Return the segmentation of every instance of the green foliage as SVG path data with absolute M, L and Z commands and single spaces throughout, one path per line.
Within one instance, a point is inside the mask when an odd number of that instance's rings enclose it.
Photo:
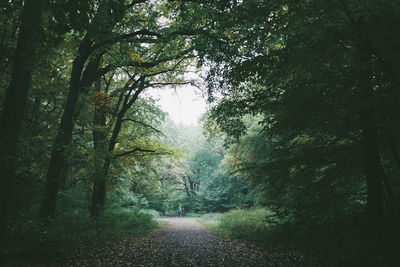
M 197 1 L 140 1 L 58 0 L 44 1 L 35 8 L 42 8 L 41 42 L 36 46 L 35 64 L 23 67 L 32 70 L 32 80 L 26 100 L 26 109 L 21 104 L 19 115 L 24 116 L 15 163 L 16 168 L 9 215 L 10 243 L 6 251 L 56 257 L 66 255 L 75 248 L 137 235 L 153 229 L 159 214 L 176 215 L 178 206 L 184 206 L 187 216 L 232 210 L 224 214 L 205 215 L 201 220 L 223 235 L 261 242 L 282 240 L 287 244 L 311 249 L 320 246 L 330 251 L 342 251 L 341 264 L 351 257 L 356 258 L 375 246 L 368 237 L 374 233 L 363 222 L 369 220 L 364 214 L 372 209 L 371 198 L 384 215 L 378 218 L 384 227 L 374 229 L 386 237 L 398 232 L 400 220 L 399 198 L 400 194 L 400 139 L 399 100 L 400 40 L 398 32 L 400 4 L 391 0 L 297 1 L 248 0 L 244 1 L 209 0 Z M 199 127 L 173 124 L 150 96 L 139 95 L 141 90 L 188 82 L 185 73 L 195 65 L 204 70 L 210 109 L 202 120 L 207 140 Z M 0 5 L 0 101 L 7 101 L 6 92 L 14 67 L 13 62 L 21 28 L 21 13 L 24 1 L 4 1 Z M 70 115 L 71 142 L 65 142 L 59 185 L 57 216 L 46 224 L 36 221 L 52 150 L 63 114 Z M 97 219 L 89 219 L 87 214 L 94 182 L 105 181 L 106 208 Z M 73 73 L 79 80 L 77 109 L 66 108 L 69 84 L 73 84 Z M 391 238 L 384 238 L 386 251 L 391 251 Z M 74 69 L 80 65 L 82 69 L 77 76 Z M 376 167 L 373 175 L 367 170 L 372 166 Z M 371 187 L 370 177 L 378 182 Z M 94 141 L 97 132 L 103 137 Z M 94 80 L 100 81 L 99 87 L 94 86 Z M 256 206 L 269 207 L 243 210 Z M 101 120 L 93 119 L 100 113 Z
M 213 41 L 214 47 L 203 47 L 209 70 L 207 79 L 209 98 L 215 104 L 207 114 L 206 127 L 212 136 L 218 134 L 224 137 L 228 149 L 225 157 L 229 167 L 234 174 L 245 178 L 257 193 L 259 203 L 267 206 L 288 223 L 280 226 L 282 231 L 294 236 L 296 231 L 285 231 L 285 227 L 310 234 L 310 245 L 316 247 L 323 242 L 315 236 L 324 236 L 333 247 L 344 243 L 350 249 L 345 253 L 348 261 L 363 249 L 366 254 L 376 246 L 360 236 L 382 236 L 382 228 L 376 226 L 390 227 L 392 234 L 398 233 L 400 208 L 397 204 L 400 196 L 398 154 L 398 133 L 399 120 L 390 114 L 398 113 L 398 106 L 392 101 L 399 96 L 391 89 L 399 87 L 399 81 L 392 76 L 399 71 L 399 49 L 390 45 L 400 41 L 392 32 L 390 25 L 399 21 L 392 14 L 399 14 L 400 6 L 390 1 L 350 1 L 333 2 L 317 1 L 217 1 L 215 10 L 197 6 L 213 13 L 206 16 L 218 21 L 213 24 L 214 30 L 220 34 Z M 391 242 L 384 240 L 381 250 L 390 250 Z M 352 230 L 355 234 L 356 245 L 349 237 Z M 365 221 L 376 227 L 367 231 Z M 348 235 L 333 234 L 340 228 Z M 370 214 L 365 219 L 359 219 L 362 213 Z M 375 138 L 368 138 L 370 128 L 374 134 Z M 376 211 L 381 216 L 374 216 L 371 210 Z M 229 17 L 221 13 L 228 10 Z M 216 51 L 218 45 L 225 47 Z
M 223 8 L 231 10 L 229 18 L 221 16 L 217 24 L 221 33 L 241 33 L 240 39 L 247 43 L 235 42 L 222 53 L 205 48 L 212 61 L 207 81 L 210 94 L 215 93 L 224 95 L 209 112 L 209 125 L 216 124 L 217 128 L 226 134 L 226 142 L 229 146 L 233 170 L 250 181 L 257 190 L 264 192 L 262 201 L 281 213 L 296 213 L 299 219 L 308 218 L 324 221 L 333 221 L 366 208 L 365 164 L 365 151 L 372 143 L 364 144 L 365 123 L 362 118 L 366 109 L 375 114 L 368 120 L 367 125 L 376 125 L 381 139 L 377 143 L 382 152 L 378 164 L 385 161 L 386 153 L 396 155 L 391 145 L 387 146 L 383 140 L 389 135 L 393 141 L 399 138 L 391 134 L 400 122 L 391 115 L 395 106 L 389 98 L 394 97 L 390 88 L 399 84 L 389 76 L 396 64 L 383 70 L 382 65 L 391 60 L 372 48 L 370 54 L 378 60 L 359 62 L 360 44 L 385 50 L 385 45 L 377 43 L 377 34 L 374 24 L 397 20 L 371 0 L 361 4 L 356 1 L 342 1 L 338 4 L 318 1 L 249 1 L 224 4 Z M 395 197 L 390 197 L 391 193 L 387 192 L 386 206 L 390 207 L 399 198 L 398 178 L 386 177 L 388 186 L 395 191 Z M 371 76 L 364 77 L 370 88 L 359 88 L 359 74 L 360 64 L 371 71 Z M 394 159 L 383 172 L 391 173 L 391 166 L 398 169 Z M 398 225 L 398 215 L 388 214 Z M 398 49 L 391 48 L 392 52 L 398 56 Z M 229 34 L 221 42 L 229 42 Z M 391 5 L 390 1 L 384 1 L 383 6 Z M 215 10 L 214 15 L 220 15 L 221 10 Z M 260 125 L 259 129 L 254 130 L 257 121 Z M 388 20 L 378 19 L 389 15 Z M 398 43 L 398 37 L 390 40 Z M 398 11 L 399 5 L 391 6 Z M 398 206 L 393 213 L 399 214 Z M 387 122 L 395 128 L 385 126 Z
M 225 211 L 232 208 L 249 207 L 254 204 L 254 192 L 249 189 L 248 185 L 244 182 L 242 177 L 228 173 L 229 167 L 225 164 L 223 143 L 221 138 L 214 138 L 209 140 L 205 140 L 199 127 L 182 127 L 180 134 L 177 134 L 176 126 L 170 122 L 168 128 L 166 128 L 164 140 L 170 144 L 180 148 L 184 153 L 170 160 L 158 161 L 157 172 L 160 178 L 161 176 L 160 193 L 156 194 L 148 195 L 151 207 L 170 215 L 176 215 L 179 206 L 184 206 L 186 214 L 202 214 L 206 212 Z
M 139 211 L 142 213 L 147 214 L 151 216 L 155 219 L 160 217 L 160 213 L 156 210 L 150 209 L 140 209 Z
M 107 206 L 98 218 L 90 218 L 87 211 L 87 197 L 85 192 L 87 189 L 85 184 L 80 184 L 62 192 L 60 199 L 58 213 L 56 217 L 50 222 L 37 221 L 36 214 L 29 215 L 21 213 L 10 227 L 10 234 L 8 244 L 8 255 L 13 256 L 7 263 L 20 264 L 26 264 L 26 262 L 32 262 L 53 263 L 56 261 L 63 261 L 75 251 L 84 247 L 88 248 L 93 247 L 109 242 L 114 242 L 128 238 L 145 234 L 158 227 L 158 223 L 154 220 L 159 216 L 158 212 L 154 210 L 146 209 L 147 203 L 143 197 L 136 195 L 132 192 L 122 190 L 114 192 L 110 195 L 110 199 Z
M 23 260 L 38 260 L 44 262 L 58 260 L 63 260 L 75 250 L 82 247 L 89 247 L 108 242 L 116 241 L 145 234 L 157 227 L 157 222 L 153 220 L 154 213 L 122 209 L 114 207 L 110 207 L 98 218 L 94 220 L 89 218 L 86 212 L 66 213 L 59 215 L 55 220 L 51 222 L 53 226 L 34 220 L 27 220 L 13 226 L 10 244 L 14 246 L 16 254 Z
M 323 263 L 329 266 L 339 266 L 343 265 L 360 266 L 366 265 L 373 261 L 383 266 L 395 266 L 396 258 L 393 248 L 389 248 L 385 251 L 377 251 L 370 257 L 365 257 L 365 251 L 374 245 L 372 240 L 366 235 L 356 222 L 359 221 L 365 221 L 365 216 L 361 214 L 353 214 L 353 216 L 337 221 L 333 224 L 327 225 L 321 222 L 310 220 L 300 222 L 294 217 L 284 217 L 279 216 L 274 212 L 265 208 L 257 208 L 245 210 L 234 210 L 224 213 L 212 213 L 203 215 L 198 221 L 203 225 L 210 229 L 217 234 L 227 237 L 240 239 L 254 242 L 263 247 L 272 253 L 282 254 L 295 252 L 308 257 L 319 264 Z M 393 245 L 396 243 L 392 238 L 385 237 L 385 241 Z M 367 226 L 363 223 L 363 227 Z
M 223 214 L 208 214 L 200 218 L 200 222 L 204 223 L 207 226 L 209 226 L 220 235 L 262 243 L 266 241 L 271 229 L 277 225 L 276 215 L 271 211 L 264 208 L 256 208 L 249 210 L 231 210 Z

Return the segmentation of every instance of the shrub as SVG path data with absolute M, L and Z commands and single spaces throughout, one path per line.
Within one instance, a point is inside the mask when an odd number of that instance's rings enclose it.
M 232 210 L 218 217 L 217 216 L 219 223 L 216 229 L 219 233 L 230 237 L 243 239 L 255 241 L 260 241 L 264 240 L 268 232 L 268 228 L 274 225 L 274 213 L 264 208 L 257 208 L 250 210 Z
M 140 212 L 143 213 L 148 214 L 152 216 L 152 218 L 158 218 L 160 217 L 160 213 L 156 210 L 150 209 L 141 209 Z
M 152 230 L 157 226 L 157 222 L 153 219 L 154 211 L 145 213 L 137 210 L 130 210 L 112 207 L 108 207 L 98 218 L 94 219 L 90 218 L 82 213 L 67 213 L 59 215 L 56 219 L 48 224 L 45 224 L 39 221 L 26 221 L 18 225 L 14 225 L 12 229 L 9 247 L 12 254 L 21 256 L 30 259 L 35 256 L 35 261 L 47 260 L 51 261 L 63 259 L 69 255 L 76 249 L 87 246 L 91 246 L 111 241 L 115 241 L 144 234 Z
M 265 208 L 254 208 L 256 209 L 242 210 L 240 209 L 236 210 L 232 210 L 225 213 L 214 213 L 206 214 L 198 220 L 200 223 L 221 235 L 229 237 L 255 241 L 259 243 L 265 241 L 277 226 L 279 222 L 275 214 L 271 211 Z

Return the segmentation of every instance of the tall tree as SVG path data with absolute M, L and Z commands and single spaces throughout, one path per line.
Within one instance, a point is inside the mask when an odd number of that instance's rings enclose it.
M 116 118 L 112 128 L 110 139 L 105 139 L 107 148 L 103 147 L 104 151 L 101 162 L 103 162 L 101 174 L 96 174 L 93 188 L 91 208 L 91 216 L 98 216 L 100 210 L 105 206 L 106 192 L 106 180 L 111 163 L 116 144 L 124 123 L 130 122 L 139 123 L 143 126 L 150 127 L 139 120 L 132 119 L 127 117 L 128 112 L 137 101 L 144 90 L 150 87 L 175 86 L 189 84 L 190 82 L 180 81 L 181 77 L 185 70 L 185 60 L 192 58 L 189 54 L 177 59 L 172 57 L 170 61 L 163 62 L 154 66 L 154 68 L 146 70 L 145 74 L 137 74 L 131 75 L 120 94 L 119 98 L 116 103 L 114 111 Z M 147 150 L 143 148 L 137 147 L 123 153 L 125 155 L 133 154 L 136 152 L 157 152 L 152 150 Z M 95 111 L 96 117 L 100 118 L 104 118 L 104 116 Z M 99 136 L 96 133 L 96 138 Z M 94 138 L 94 143 L 97 142 Z M 165 76 L 160 78 L 161 75 Z
M 7 89 L 5 101 L 0 120 L 0 171 L 2 175 L 0 179 L 0 242 L 2 242 L 8 217 L 8 207 L 14 191 L 16 161 L 17 145 L 23 120 L 25 108 L 33 70 L 35 67 L 35 61 L 38 43 L 40 42 L 40 37 L 42 33 L 42 15 L 45 9 L 44 1 L 27 0 L 24 3 L 21 19 L 21 24 L 13 62 L 13 68 L 10 83 Z
M 106 119 L 109 105 L 108 100 L 109 97 L 107 93 L 110 83 L 106 84 L 104 91 L 101 88 L 101 80 L 96 81 L 94 98 L 93 101 L 94 110 L 93 123 L 93 145 L 95 157 L 94 158 L 94 172 L 92 202 L 91 206 L 90 211 L 91 216 L 97 216 L 99 212 L 98 211 L 98 205 L 104 205 L 105 201 L 105 193 L 99 193 L 101 192 L 105 192 L 105 177 L 102 164 L 104 155 L 107 153 L 107 136 Z
M 139 72 L 157 66 L 161 63 L 184 57 L 194 49 L 189 46 L 185 37 L 194 34 L 192 29 L 183 28 L 178 24 L 173 24 L 169 27 L 163 27 L 159 30 L 158 11 L 148 13 L 152 16 L 147 20 L 136 20 L 135 14 L 141 14 L 141 8 L 139 4 L 144 4 L 143 8 L 147 7 L 151 10 L 156 7 L 148 1 L 138 0 L 127 5 L 121 2 L 105 1 L 98 7 L 93 19 L 87 26 L 86 31 L 72 65 L 70 80 L 69 93 L 58 133 L 53 148 L 46 179 L 45 190 L 40 213 L 40 218 L 46 218 L 54 215 L 60 176 L 65 160 L 65 149 L 70 145 L 73 126 L 73 118 L 77 103 L 82 90 L 89 87 L 100 77 L 121 67 L 128 67 L 137 68 Z M 124 49 L 135 49 L 147 51 L 149 56 L 145 60 L 134 51 L 127 59 Z M 118 60 L 115 62 L 111 55 L 118 55 Z M 136 47 L 131 47 L 132 43 Z
M 213 11 L 215 16 L 223 10 L 230 10 L 229 17 L 216 18 L 215 31 L 220 33 L 220 41 L 231 45 L 220 51 L 205 48 L 207 58 L 212 62 L 208 78 L 209 92 L 221 92 L 225 95 L 211 113 L 211 117 L 223 131 L 227 133 L 231 142 L 247 134 L 243 118 L 247 114 L 262 114 L 263 118 L 260 122 L 264 127 L 259 138 L 265 138 L 269 153 L 257 172 L 247 171 L 249 177 L 259 185 L 275 187 L 297 199 L 282 198 L 281 205 L 285 203 L 301 217 L 308 211 L 315 215 L 341 214 L 354 196 L 363 197 L 356 188 L 366 185 L 365 212 L 372 226 L 370 234 L 379 232 L 383 217 L 383 200 L 389 198 L 390 186 L 384 191 L 382 185 L 385 170 L 381 166 L 385 154 L 392 150 L 381 141 L 388 130 L 381 122 L 389 122 L 397 126 L 398 120 L 391 116 L 394 107 L 392 100 L 398 97 L 393 89 L 398 88 L 397 81 L 393 74 L 399 70 L 399 57 L 390 58 L 386 52 L 391 51 L 397 55 L 399 49 L 382 43 L 383 39 L 390 43 L 398 41 L 390 28 L 382 27 L 378 30 L 375 25 L 387 25 L 388 21 L 397 21 L 388 10 L 399 13 L 399 5 L 388 1 L 381 2 L 382 7 L 372 0 L 331 2 L 309 1 L 259 1 L 229 2 Z M 242 161 L 242 170 L 256 162 L 250 158 Z M 395 166 L 394 161 L 386 162 L 388 170 Z M 395 182 L 394 175 L 389 182 Z
M 99 78 L 103 75 L 112 70 L 112 69 L 103 70 L 100 74 L 100 66 L 102 58 L 107 51 L 103 47 L 113 43 L 118 42 L 118 38 L 110 40 L 107 39 L 117 23 L 121 21 L 129 8 L 146 1 L 133 1 L 129 6 L 122 3 L 115 3 L 111 1 L 103 1 L 99 6 L 95 15 L 91 23 L 86 24 L 86 33 L 82 40 L 72 65 L 69 87 L 69 91 L 63 114 L 53 148 L 46 177 L 46 183 L 39 217 L 46 218 L 53 216 L 55 212 L 60 177 L 65 161 L 65 150 L 71 142 L 73 127 L 73 120 L 77 103 L 80 95 L 84 89 L 88 87 Z M 140 32 L 129 35 L 135 37 L 143 32 Z M 96 38 L 100 37 L 101 41 L 93 42 Z M 107 14 L 114 14 L 109 16 Z

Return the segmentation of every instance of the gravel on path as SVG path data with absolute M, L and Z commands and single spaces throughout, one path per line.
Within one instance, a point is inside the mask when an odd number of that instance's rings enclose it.
M 71 261 L 69 266 L 303 266 L 300 261 L 293 261 L 293 257 L 289 255 L 284 255 L 268 254 L 265 248 L 261 248 L 253 245 L 247 242 L 216 236 L 210 231 L 196 222 L 195 218 L 160 218 L 160 220 L 169 222 L 168 226 L 156 230 L 148 235 L 137 238 L 128 239 L 117 243 L 112 243 L 90 250 L 90 254 L 86 251 L 76 255 L 75 260 Z

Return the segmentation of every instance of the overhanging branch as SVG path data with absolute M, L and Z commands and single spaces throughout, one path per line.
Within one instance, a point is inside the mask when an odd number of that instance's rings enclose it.
M 119 154 L 117 154 L 113 157 L 117 158 L 130 155 L 135 153 L 137 152 L 141 152 L 146 154 L 147 155 L 170 155 L 171 153 L 164 151 L 159 151 L 148 149 L 136 148 Z
M 93 52 L 96 49 L 106 45 L 110 45 L 116 43 L 120 41 L 126 40 L 130 38 L 135 37 L 139 35 L 144 35 L 148 36 L 161 37 L 161 35 L 155 32 L 153 32 L 147 29 L 142 29 L 134 32 L 117 36 L 116 37 L 111 39 L 105 40 L 94 45 L 92 48 Z
M 159 59 L 156 59 L 152 61 L 142 62 L 144 61 L 132 61 L 125 63 L 122 65 L 108 65 L 97 72 L 97 76 L 100 77 L 108 72 L 121 67 L 125 67 L 129 66 L 130 67 L 151 68 L 157 66 L 158 64 L 181 58 L 194 50 L 194 47 L 189 47 L 191 48 L 186 49 L 179 53 L 175 55 L 170 56 Z
M 161 131 L 157 129 L 150 125 L 140 121 L 128 118 L 124 118 L 122 121 L 122 122 L 126 121 L 130 121 L 136 123 L 137 123 L 143 126 L 151 129 L 158 133 L 161 133 Z

